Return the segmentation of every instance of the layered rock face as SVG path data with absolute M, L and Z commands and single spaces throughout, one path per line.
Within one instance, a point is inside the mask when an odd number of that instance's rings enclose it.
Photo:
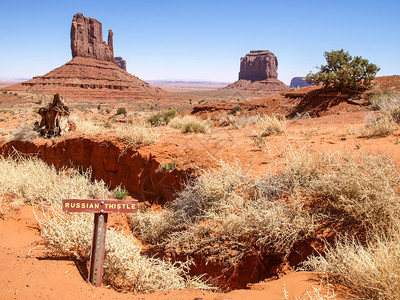
M 277 71 L 278 67 L 278 61 L 276 56 L 271 52 L 267 50 L 253 50 L 245 56 L 241 58 L 239 77 L 239 80 L 224 88 L 224 90 L 236 90 L 241 94 L 247 96 L 261 96 L 276 93 L 290 89 L 284 83 L 277 79 L 278 75 Z
M 113 37 L 113 33 L 110 29 L 108 35 L 108 44 L 103 40 L 102 33 L 102 24 L 95 19 L 85 17 L 79 13 L 74 15 L 71 27 L 71 49 L 73 58 L 78 56 L 81 57 L 94 58 L 100 60 L 109 61 L 114 62 Z
M 125 71 L 127 71 L 126 64 L 127 66 L 126 62 L 127 61 L 122 59 L 124 58 L 120 57 L 115 57 L 115 62 L 117 66 L 118 66 Z
M 306 77 L 293 77 L 290 83 L 290 87 L 294 87 L 295 88 L 309 86 L 310 84 L 306 82 Z
M 278 67 L 278 61 L 276 56 L 271 52 L 267 50 L 253 50 L 245 56 L 241 58 L 240 70 L 239 75 L 239 80 L 243 80 L 258 81 L 265 80 L 270 78 L 277 79 L 278 75 L 277 71 Z
M 36 76 L 31 80 L 9 87 L 15 90 L 28 90 L 41 91 L 48 94 L 54 94 L 58 93 L 71 99 L 98 100 L 112 100 L 147 99 L 151 96 L 159 97 L 162 95 L 169 95 L 166 91 L 160 88 L 152 86 L 127 72 L 126 71 L 126 62 L 121 58 L 117 58 L 118 67 L 114 59 L 113 40 L 113 35 L 110 29 L 107 44 L 102 40 L 102 24 L 93 18 L 87 18 L 78 13 L 73 18 L 71 29 L 71 48 L 73 59 L 62 66 L 53 70 L 42 76 Z

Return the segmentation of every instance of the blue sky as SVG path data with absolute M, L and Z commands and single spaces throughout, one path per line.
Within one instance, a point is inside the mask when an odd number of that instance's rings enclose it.
M 105 41 L 108 28 L 114 31 L 114 54 L 126 59 L 129 72 L 145 80 L 190 80 L 237 81 L 241 57 L 251 50 L 271 50 L 278 58 L 279 66 L 278 70 L 279 78 L 287 84 L 293 76 L 304 76 L 324 62 L 323 51 L 343 49 L 367 59 L 381 67 L 380 76 L 400 74 L 400 25 L 399 21 L 400 0 L 362 1 L 357 0 L 335 1 L 258 1 L 221 1 L 215 0 L 189 1 L 145 1 L 141 0 L 107 1 L 1 1 L 2 16 L 0 22 L 2 42 L 0 49 L 0 78 L 27 78 L 45 73 L 71 60 L 70 41 L 70 28 L 73 15 L 79 12 L 86 16 L 95 18 L 102 23 Z

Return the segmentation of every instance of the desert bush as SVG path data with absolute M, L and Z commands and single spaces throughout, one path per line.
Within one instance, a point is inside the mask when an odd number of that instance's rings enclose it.
M 28 141 L 39 137 L 39 133 L 33 129 L 33 125 L 25 124 L 21 126 L 14 130 L 10 131 L 7 140 L 10 141 Z
M 71 198 L 91 199 L 94 198 L 109 198 L 110 194 L 107 189 L 103 181 L 91 181 L 91 173 L 90 169 L 80 174 L 77 170 L 64 168 L 57 171 L 54 166 L 49 166 L 38 158 L 27 158 L 20 156 L 15 158 L 11 157 L 5 158 L 0 156 L 0 198 L 6 195 L 15 195 L 21 197 L 28 203 L 33 203 L 37 201 L 44 201 L 50 203 L 61 203 L 62 199 Z
M 173 214 L 169 210 L 165 210 L 162 212 L 157 213 L 153 212 L 138 212 L 134 214 L 129 214 L 131 225 L 132 230 L 133 228 L 133 234 L 139 237 L 143 241 L 149 243 L 153 245 L 157 245 L 162 244 L 167 236 L 172 230 L 174 226 L 175 222 L 173 218 Z
M 96 134 L 103 133 L 105 132 L 105 128 L 97 125 L 92 122 L 93 121 L 85 120 L 77 120 L 76 122 L 75 120 L 76 127 L 76 131 L 85 134 L 89 135 L 90 134 Z
M 365 125 L 360 134 L 364 137 L 383 137 L 388 136 L 393 134 L 398 127 L 396 123 L 391 114 L 387 113 L 377 117 L 375 114 L 371 113 L 366 115 L 365 121 Z
M 400 95 L 392 92 L 390 91 L 382 91 L 384 92 L 372 94 L 369 99 L 372 109 L 379 110 L 385 112 L 391 116 L 395 122 L 399 123 L 400 121 Z
M 187 115 L 182 117 L 177 117 L 171 120 L 169 124 L 170 127 L 183 130 L 181 132 L 188 133 L 192 132 L 197 133 L 204 133 L 208 131 L 212 126 L 212 123 L 208 120 L 203 120 L 194 116 Z
M 120 107 L 122 108 L 118 108 L 116 114 L 119 115 L 125 115 L 126 117 L 127 111 L 125 107 Z
M 326 52 L 323 54 L 328 64 L 319 66 L 320 71 L 314 74 L 310 72 L 306 78 L 307 82 L 311 84 L 316 84 L 323 83 L 325 87 L 332 86 L 336 88 L 345 89 L 357 90 L 369 88 L 373 79 L 380 68 L 359 56 L 353 57 L 342 49 L 336 51 Z
M 369 230 L 377 230 L 382 231 L 399 226 L 397 221 L 400 211 L 398 189 L 400 174 L 391 158 L 381 155 L 360 154 L 357 158 L 348 154 L 326 155 L 317 155 L 304 152 L 295 154 L 288 158 L 286 169 L 283 173 L 284 181 L 298 193 L 317 196 L 319 203 L 336 213 L 340 213 L 342 218 L 346 218 L 354 224 L 358 224 Z
M 149 117 L 147 121 L 153 126 L 157 126 L 166 125 L 175 117 L 177 113 L 176 110 L 172 109 L 168 109 L 168 110 L 154 114 Z
M 268 116 L 264 115 L 266 116 L 260 116 L 257 121 L 256 124 L 257 127 L 257 131 L 255 135 L 258 136 L 263 137 L 277 134 L 281 134 L 286 132 L 286 119 L 280 119 L 276 117 L 278 116 Z
M 213 289 L 199 277 L 189 276 L 188 272 L 191 262 L 173 263 L 155 258 L 151 258 L 140 255 L 141 248 L 136 245 L 132 236 L 124 236 L 123 232 L 109 227 L 107 233 L 103 280 L 109 285 L 115 288 L 135 292 L 151 292 L 159 290 L 172 290 L 188 288 L 207 289 Z M 87 260 L 90 254 L 92 234 L 93 220 L 91 214 L 71 214 L 67 216 L 56 213 L 51 215 L 47 215 L 44 219 L 40 220 L 41 231 L 44 238 L 48 241 L 49 245 L 54 251 L 76 256 L 78 258 Z
M 352 294 L 359 299 L 380 299 L 391 300 L 400 299 L 400 236 L 398 232 L 394 232 L 388 235 L 372 234 L 366 243 L 362 243 L 354 238 L 347 237 L 343 237 L 337 241 L 334 245 L 326 245 L 325 255 L 311 256 L 304 264 L 304 269 L 323 272 L 327 272 L 329 276 L 337 279 L 341 283 L 348 287 Z
M 117 186 L 113 191 L 113 193 L 115 197 L 116 198 L 120 200 L 124 199 L 128 194 L 129 196 L 129 192 L 125 189 L 124 190 L 121 186 Z
M 159 135 L 154 132 L 147 124 L 142 122 L 143 123 L 138 123 L 128 124 L 122 127 L 117 128 L 116 131 L 120 139 L 130 146 L 133 147 L 141 145 L 149 145 L 154 143 L 158 140 Z
M 260 251 L 284 255 L 290 251 L 292 244 L 310 233 L 315 227 L 311 217 L 303 208 L 302 204 L 294 199 L 284 202 L 273 198 L 250 196 L 251 192 L 254 188 L 254 181 L 247 176 L 238 163 L 229 164 L 220 161 L 220 168 L 200 171 L 200 175 L 187 183 L 185 189 L 178 193 L 177 198 L 173 201 L 156 217 L 158 229 L 154 230 L 152 225 L 142 222 L 143 216 L 139 215 L 132 215 L 133 232 L 140 232 L 140 237 L 153 235 L 153 231 L 157 232 L 156 245 L 163 244 L 170 252 L 179 249 L 181 255 L 203 254 L 212 260 L 212 255 L 217 255 L 225 265 L 227 269 L 234 267 L 238 260 L 255 247 Z M 148 220 L 153 220 L 155 216 L 150 216 Z M 140 225 L 140 221 L 147 226 Z M 150 242 L 151 238 L 144 240 Z

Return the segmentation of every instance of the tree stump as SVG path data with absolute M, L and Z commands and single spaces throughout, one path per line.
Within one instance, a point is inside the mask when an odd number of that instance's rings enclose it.
M 39 132 L 42 136 L 49 137 L 62 136 L 68 132 L 76 129 L 75 123 L 71 122 L 69 119 L 70 112 L 68 107 L 64 104 L 64 100 L 58 93 L 54 95 L 53 103 L 49 103 L 47 107 L 43 107 L 39 109 L 38 113 L 42 118 L 40 122 L 35 122 L 35 130 Z

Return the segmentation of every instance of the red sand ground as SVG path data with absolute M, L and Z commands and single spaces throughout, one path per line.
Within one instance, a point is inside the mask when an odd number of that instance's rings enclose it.
M 154 129 L 161 134 L 157 144 L 124 151 L 124 145 L 114 137 L 103 135 L 86 137 L 78 133 L 73 134 L 66 139 L 60 139 L 54 142 L 39 140 L 32 142 L 20 142 L 9 144 L 4 150 L 14 146 L 19 150 L 26 153 L 35 152 L 39 149 L 44 160 L 61 166 L 67 163 L 65 159 L 73 157 L 78 165 L 88 164 L 92 166 L 94 175 L 115 186 L 122 182 L 134 196 L 140 198 L 142 190 L 134 190 L 138 182 L 142 182 L 145 176 L 159 180 L 167 186 L 182 180 L 183 174 L 197 166 L 208 168 L 218 164 L 218 160 L 231 161 L 238 160 L 252 176 L 261 176 L 267 172 L 277 170 L 286 152 L 308 151 L 333 153 L 337 152 L 386 154 L 392 156 L 400 167 L 400 131 L 396 131 L 394 135 L 382 138 L 361 138 L 360 133 L 364 125 L 364 119 L 367 112 L 365 108 L 348 102 L 326 107 L 320 118 L 295 120 L 288 121 L 286 134 L 267 137 L 267 145 L 261 149 L 255 145 L 253 140 L 255 125 L 246 126 L 240 129 L 228 127 L 215 127 L 207 134 L 183 134 L 178 130 L 162 127 Z M 79 272 L 80 266 L 68 257 L 57 257 L 49 256 L 40 241 L 38 226 L 30 206 L 23 206 L 18 212 L 5 212 L 4 219 L 0 219 L 0 299 L 65 299 L 88 298 L 113 299 L 192 299 L 199 297 L 206 299 L 281 299 L 284 283 L 291 297 L 303 295 L 305 290 L 319 284 L 316 274 L 304 272 L 293 272 L 275 281 L 258 283 L 245 290 L 238 290 L 223 294 L 187 290 L 155 293 L 143 295 L 122 294 L 105 287 L 95 288 L 85 282 Z M 0 129 L 9 130 L 26 121 L 32 122 L 37 116 L 31 110 L 36 107 L 31 103 L 39 98 L 26 99 L 18 95 L 0 93 Z M 281 107 L 288 104 L 302 105 L 300 97 L 290 98 L 279 96 L 279 101 L 270 97 L 242 103 L 248 108 L 240 113 L 272 109 L 267 105 L 276 102 Z M 142 172 L 134 179 L 120 175 L 114 176 L 116 168 L 122 165 L 121 160 L 133 164 L 130 169 L 140 166 L 146 166 L 146 172 Z M 178 168 L 164 177 L 157 178 L 155 170 L 160 162 L 179 162 Z M 88 107 L 88 114 L 77 109 L 73 110 L 83 117 L 100 120 L 107 119 L 109 115 L 99 114 L 96 108 Z M 399 79 L 390 77 L 381 82 L 383 87 L 399 87 Z M 89 157 L 84 153 L 96 149 L 96 154 Z M 168 199 L 159 198 L 151 200 L 162 202 Z M 0 131 L 0 144 L 5 142 L 2 138 Z M 318 104 L 314 109 L 320 112 Z M 122 103 L 112 103 L 117 107 Z
M 306 290 L 312 291 L 312 286 L 319 287 L 319 280 L 317 274 L 309 272 L 292 273 L 278 280 L 255 284 L 246 290 L 236 290 L 226 294 L 191 290 L 184 290 L 152 293 L 139 295 L 119 293 L 106 287 L 97 288 L 86 282 L 79 272 L 76 264 L 68 257 L 52 257 L 47 255 L 45 249 L 40 243 L 38 225 L 33 213 L 34 206 L 23 206 L 18 211 L 6 213 L 4 219 L 0 219 L 0 237 L 1 241 L 0 252 L 0 299 L 135 299 L 169 299 L 173 300 L 182 299 L 193 299 L 199 297 L 205 300 L 210 299 L 255 299 L 272 299 L 282 299 L 284 285 L 290 297 L 301 297 Z

